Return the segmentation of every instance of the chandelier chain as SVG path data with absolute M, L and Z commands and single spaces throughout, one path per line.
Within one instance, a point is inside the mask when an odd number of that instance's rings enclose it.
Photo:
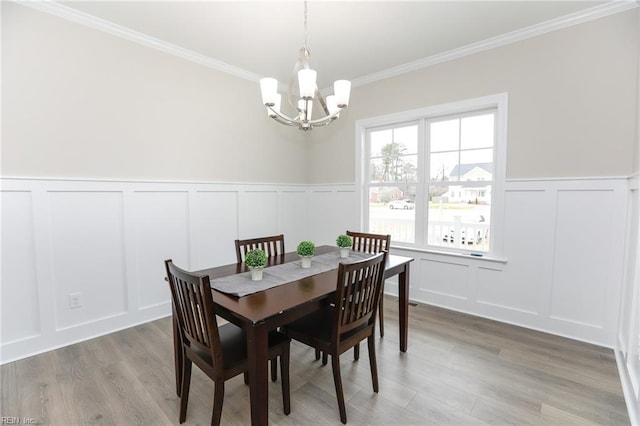
M 308 10 L 307 1 L 305 0 L 304 3 L 304 47 L 307 52 L 308 50 L 308 27 L 307 20 Z

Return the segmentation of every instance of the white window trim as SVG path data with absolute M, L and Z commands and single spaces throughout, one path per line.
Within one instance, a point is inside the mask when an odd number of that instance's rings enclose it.
M 483 255 L 488 259 L 505 261 L 503 246 L 504 224 L 504 186 L 506 178 L 508 106 L 508 92 L 454 102 L 359 120 L 355 122 L 356 132 L 355 163 L 356 193 L 358 201 L 358 219 L 361 229 L 368 229 L 368 212 L 364 207 L 368 199 L 368 192 L 364 190 L 367 182 L 366 170 L 367 152 L 366 139 L 367 129 L 423 119 L 433 118 L 445 115 L 468 112 L 488 108 L 496 108 L 496 143 L 494 155 L 494 187 L 492 191 L 491 222 L 492 243 L 489 254 Z M 430 252 L 431 250 L 420 247 L 402 245 L 397 248 Z M 451 252 L 452 255 L 459 256 L 461 252 Z M 439 255 L 447 252 L 437 251 Z M 418 232 L 418 222 L 415 228 Z

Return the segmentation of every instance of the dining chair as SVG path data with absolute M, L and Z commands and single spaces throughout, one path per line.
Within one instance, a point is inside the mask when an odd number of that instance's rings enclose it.
M 351 250 L 369 253 L 379 253 L 383 251 L 389 251 L 390 249 L 391 235 L 376 234 L 350 231 L 346 231 L 346 234 L 351 237 L 353 241 Z M 379 310 L 379 318 L 380 336 L 384 337 L 384 317 L 383 313 L 384 303 L 384 297 L 382 296 L 380 301 Z M 382 293 L 384 296 L 384 281 Z
M 272 236 L 240 240 L 235 240 L 235 243 L 237 262 L 240 263 L 244 261 L 247 252 L 257 248 L 264 250 L 267 258 L 282 255 L 285 253 L 284 240 L 284 234 Z
M 267 258 L 279 256 L 285 254 L 284 238 L 284 234 L 271 236 L 247 239 L 242 240 L 236 239 L 235 244 L 237 263 L 240 263 L 244 262 L 247 252 L 257 248 L 262 249 L 265 253 Z M 272 360 L 271 365 L 271 378 L 273 382 L 277 379 L 277 365 L 276 360 Z M 245 376 L 245 382 L 247 382 L 247 376 Z
M 383 251 L 389 251 L 390 245 L 391 235 L 376 234 L 350 231 L 346 230 L 346 234 L 352 238 L 352 250 L 361 252 L 377 254 Z M 379 304 L 379 316 L 380 336 L 384 337 L 384 317 L 383 313 L 384 305 L 384 280 L 383 282 L 383 289 Z M 317 361 L 322 355 L 322 363 L 326 366 L 328 359 L 326 353 L 316 350 L 315 355 Z M 354 360 L 359 360 L 359 344 L 354 345 Z
M 335 297 L 332 302 L 321 309 L 282 327 L 282 332 L 292 338 L 331 356 L 333 375 L 341 422 L 346 424 L 347 420 L 339 359 L 340 355 L 360 342 L 367 339 L 370 365 L 374 393 L 379 390 L 374 336 L 375 332 L 376 312 L 381 298 L 387 252 L 385 251 L 370 258 L 349 264 L 339 263 Z
M 247 352 L 247 340 L 245 332 L 234 324 L 228 323 L 218 326 L 209 277 L 195 275 L 181 269 L 169 259 L 165 261 L 166 274 L 170 287 L 175 318 L 178 324 L 177 329 L 182 361 L 181 370 L 179 423 L 183 423 L 186 418 L 192 367 L 193 362 L 208 376 L 213 380 L 215 386 L 211 425 L 220 425 L 224 393 L 224 384 L 226 380 L 248 371 Z M 269 360 L 280 358 L 283 403 L 285 415 L 290 413 L 290 393 L 289 374 L 290 338 L 275 330 L 269 334 Z

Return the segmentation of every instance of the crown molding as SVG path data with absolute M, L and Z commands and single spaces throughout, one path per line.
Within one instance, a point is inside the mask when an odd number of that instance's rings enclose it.
M 360 86 L 428 67 L 513 43 L 564 28 L 629 10 L 640 6 L 640 0 L 616 0 L 582 11 L 568 15 L 465 46 L 381 71 L 353 79 L 352 86 Z M 17 3 L 136 43 L 209 67 L 228 74 L 254 82 L 258 82 L 262 76 L 257 74 L 181 47 L 79 11 L 51 0 L 12 0 Z
M 640 5 L 640 0 L 617 0 L 544 22 L 518 30 L 438 54 L 427 57 L 422 59 L 357 78 L 352 80 L 352 86 L 360 86 L 432 66 L 503 46 L 554 31 L 636 8 Z
M 217 70 L 241 78 L 256 82 L 262 77 L 257 74 L 243 69 L 164 41 L 85 13 L 61 4 L 51 0 L 12 0 L 17 3 L 91 28 L 100 31 L 182 58 Z

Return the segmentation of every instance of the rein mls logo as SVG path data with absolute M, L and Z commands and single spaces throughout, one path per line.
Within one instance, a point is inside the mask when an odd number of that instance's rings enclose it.
M 4 425 L 8 425 L 31 424 L 36 424 L 36 420 L 33 418 L 23 417 L 23 418 L 15 416 L 0 416 L 0 424 Z

